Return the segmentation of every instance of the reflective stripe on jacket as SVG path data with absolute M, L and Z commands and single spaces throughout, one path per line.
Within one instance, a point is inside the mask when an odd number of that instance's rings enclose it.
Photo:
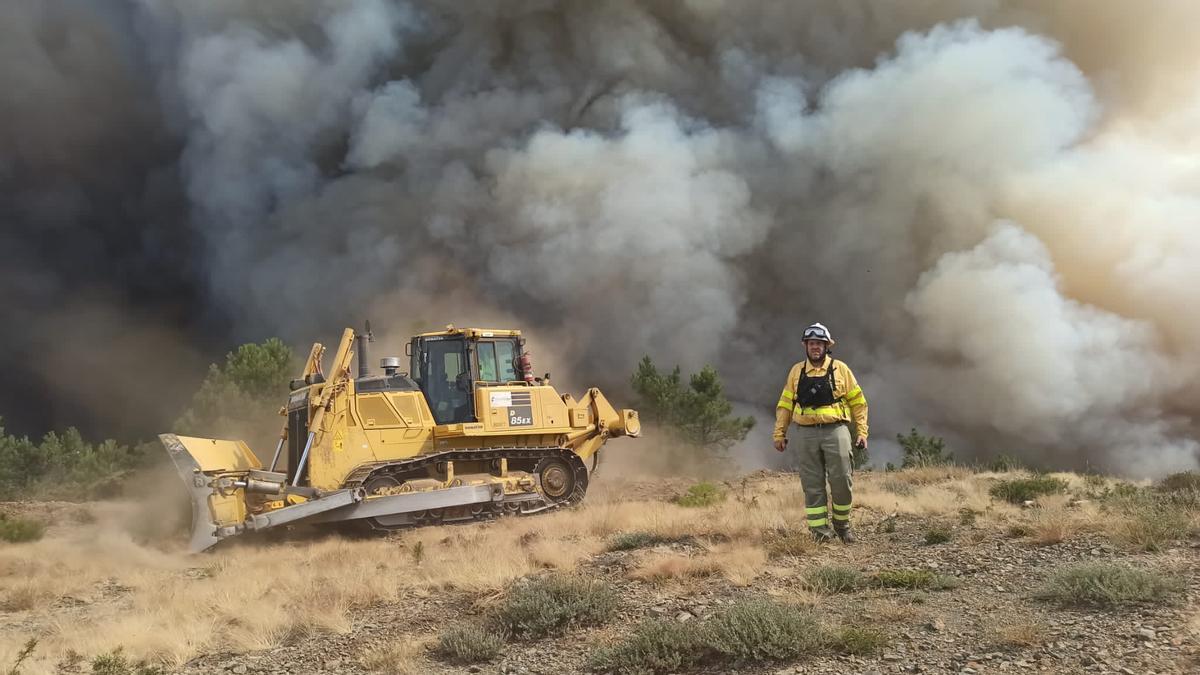
M 835 396 L 836 400 L 833 405 L 813 408 L 804 408 L 795 404 L 795 388 L 802 370 L 807 367 L 809 377 L 819 377 L 827 374 L 831 357 L 827 355 L 819 367 L 802 360 L 792 366 L 777 404 L 774 439 L 785 438 L 788 423 L 793 422 L 799 425 L 807 425 L 840 421 L 855 422 L 857 436 L 868 436 L 868 410 L 865 395 L 849 367 L 839 359 L 834 364 Z

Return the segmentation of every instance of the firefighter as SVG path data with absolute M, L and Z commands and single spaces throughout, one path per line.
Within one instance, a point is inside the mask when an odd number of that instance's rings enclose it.
M 848 365 L 832 357 L 831 350 L 835 343 L 829 331 L 823 324 L 815 323 L 804 329 L 802 336 L 807 358 L 791 367 L 777 406 L 773 445 L 781 453 L 786 449 L 789 423 L 794 421 L 799 428 L 797 448 L 802 488 L 805 494 L 807 523 L 814 538 L 820 541 L 830 541 L 836 534 L 845 544 L 856 541 L 850 526 L 850 512 L 852 504 L 852 456 L 851 422 L 855 430 L 854 448 L 867 449 L 868 410 L 865 396 Z M 826 489 L 827 480 L 833 504 L 828 501 Z

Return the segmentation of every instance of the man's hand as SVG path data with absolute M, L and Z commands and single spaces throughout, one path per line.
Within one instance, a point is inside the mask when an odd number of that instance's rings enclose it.
M 785 451 L 787 443 L 787 439 L 776 439 L 774 442 L 774 446 L 777 451 L 781 453 Z
M 866 436 L 859 436 L 854 446 L 859 449 L 866 449 L 868 446 L 868 442 Z

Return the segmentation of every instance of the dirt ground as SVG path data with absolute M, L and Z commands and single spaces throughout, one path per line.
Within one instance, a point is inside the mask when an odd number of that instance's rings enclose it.
M 244 540 L 198 556 L 185 555 L 174 540 L 148 538 L 140 503 L 0 504 L 4 512 L 51 523 L 42 541 L 0 545 L 0 667 L 7 669 L 27 638 L 40 640 L 21 673 L 91 673 L 95 656 L 115 651 L 174 673 L 579 673 L 594 649 L 615 642 L 646 617 L 697 623 L 741 598 L 762 597 L 810 607 L 825 622 L 876 628 L 886 637 L 874 654 L 821 653 L 788 663 L 775 662 L 738 667 L 738 673 L 1200 673 L 1200 549 L 1195 512 L 1187 513 L 1187 527 L 1149 544 L 1130 533 L 1138 522 L 1095 496 L 1114 482 L 1057 473 L 1071 488 L 1022 506 L 990 498 L 988 487 L 1013 476 L 950 467 L 862 474 L 856 478 L 856 545 L 811 544 L 803 535 L 803 500 L 795 475 L 761 472 L 722 484 L 723 502 L 691 509 L 670 502 L 692 483 L 684 479 L 633 480 L 601 472 L 582 507 L 537 516 L 356 538 L 300 530 L 275 539 Z M 573 630 L 561 637 L 508 644 L 492 662 L 457 667 L 438 660 L 428 648 L 448 625 L 484 615 L 523 577 L 566 573 L 605 581 L 621 598 L 617 617 L 600 626 Z M 1034 596 L 1049 575 L 1067 564 L 1112 561 L 1163 573 L 1184 583 L 1175 603 L 1151 602 L 1107 609 L 1050 605 Z M 868 575 L 883 570 L 928 570 L 957 580 L 952 590 L 865 589 L 824 595 L 810 583 L 815 569 L 842 565 Z M 608 551 L 615 536 L 633 532 L 651 533 L 669 542 L 627 551 Z M 941 528 L 949 540 L 929 544 L 930 530 Z

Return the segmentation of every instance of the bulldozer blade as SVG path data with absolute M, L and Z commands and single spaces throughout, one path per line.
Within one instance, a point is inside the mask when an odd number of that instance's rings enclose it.
M 188 490 L 192 513 L 192 518 L 189 548 L 193 553 L 208 549 L 233 532 L 224 535 L 213 511 L 211 499 L 214 493 L 213 480 L 206 472 L 223 471 L 245 471 L 262 468 L 260 463 L 244 442 L 189 437 L 163 433 L 159 437 Z

